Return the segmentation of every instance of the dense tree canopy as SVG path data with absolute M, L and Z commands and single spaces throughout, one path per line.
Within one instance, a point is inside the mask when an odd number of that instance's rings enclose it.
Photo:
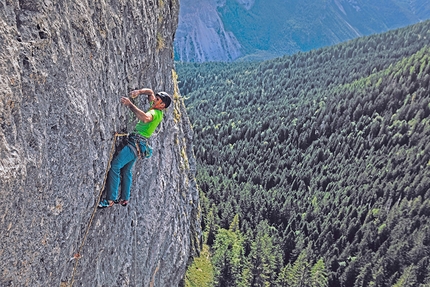
M 233 63 L 177 64 L 181 92 L 184 97 L 195 134 L 195 152 L 198 163 L 198 184 L 203 193 L 203 226 L 207 232 L 208 243 L 212 246 L 219 272 L 229 272 L 227 286 L 239 286 L 245 282 L 252 286 L 426 286 L 430 283 L 430 188 L 430 86 L 430 22 L 424 22 L 407 28 L 362 38 L 335 46 L 258 63 Z M 228 258 L 219 262 L 219 251 L 229 246 Z M 238 228 L 231 230 L 231 224 L 235 221 Z

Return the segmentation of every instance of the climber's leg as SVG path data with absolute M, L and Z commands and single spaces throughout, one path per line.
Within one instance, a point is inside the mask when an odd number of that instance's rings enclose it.
M 116 201 L 118 195 L 118 191 L 120 180 L 120 175 L 121 169 L 131 163 L 131 166 L 135 162 L 136 156 L 130 147 L 127 144 L 114 159 L 111 164 L 111 167 L 109 171 L 106 186 L 106 195 L 108 200 Z
M 129 201 L 130 196 L 130 192 L 132 181 L 132 169 L 137 158 L 133 159 L 135 160 L 129 162 L 122 168 L 121 173 L 122 177 L 121 188 L 121 199 L 127 201 Z

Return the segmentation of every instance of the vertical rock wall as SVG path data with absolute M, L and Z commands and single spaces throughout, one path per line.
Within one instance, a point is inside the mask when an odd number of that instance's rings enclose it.
M 194 178 L 195 163 L 192 148 L 192 132 L 183 103 L 176 89 L 173 68 L 173 36 L 176 28 L 179 5 L 178 0 L 76 0 L 72 1 L 28 0 L 1 0 L 0 5 L 0 192 L 0 286 L 71 286 L 122 286 L 177 286 L 183 276 L 188 259 L 194 252 L 199 239 L 199 200 Z M 136 119 L 119 101 L 120 97 L 128 94 L 132 89 L 147 87 L 174 94 L 174 103 L 165 114 L 165 118 L 151 142 L 154 148 L 153 158 L 138 161 L 134 169 L 134 179 L 130 204 L 126 208 L 116 204 L 113 208 L 96 211 L 90 228 L 86 231 L 103 184 L 112 144 L 114 131 L 132 130 Z M 142 98 L 137 100 L 138 107 L 147 108 L 146 101 Z M 82 246 L 79 259 L 72 257 Z
M 181 61 L 190 62 L 223 61 L 233 61 L 241 56 L 241 45 L 232 32 L 226 30 L 217 9 L 226 5 L 225 1 L 215 1 L 211 0 L 194 2 L 194 0 L 181 0 L 180 20 L 177 32 L 177 36 L 174 44 L 176 53 L 176 58 Z

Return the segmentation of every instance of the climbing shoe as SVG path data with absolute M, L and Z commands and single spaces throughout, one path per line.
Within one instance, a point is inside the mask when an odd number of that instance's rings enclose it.
M 119 204 L 121 204 L 123 206 L 127 206 L 128 202 L 128 200 L 124 200 L 122 198 L 119 202 Z
M 98 205 L 99 208 L 104 208 L 113 206 L 114 202 L 115 201 L 110 201 L 106 199 L 103 199 L 103 201 L 102 199 Z

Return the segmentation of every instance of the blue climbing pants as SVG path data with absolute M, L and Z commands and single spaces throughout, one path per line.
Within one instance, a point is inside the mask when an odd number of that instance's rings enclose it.
M 136 161 L 137 157 L 130 146 L 126 145 L 113 160 L 108 175 L 106 186 L 107 200 L 118 200 L 118 191 L 120 182 L 121 180 L 121 199 L 129 201 L 130 197 L 130 192 L 132 181 L 132 169 Z

